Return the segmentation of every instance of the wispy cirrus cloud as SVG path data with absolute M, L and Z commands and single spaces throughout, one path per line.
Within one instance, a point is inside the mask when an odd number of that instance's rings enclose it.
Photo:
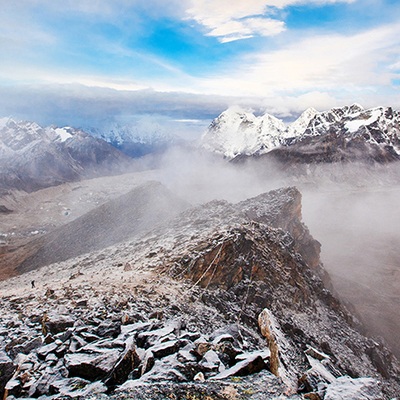
M 187 18 L 194 20 L 206 29 L 206 35 L 217 37 L 220 42 L 224 43 L 242 39 L 250 38 L 254 36 L 274 36 L 280 34 L 286 30 L 285 22 L 281 19 L 275 17 L 276 13 L 274 9 L 283 9 L 292 5 L 308 5 L 313 4 L 317 5 L 339 3 L 351 3 L 357 0 L 252 0 L 231 2 L 231 0 L 191 0 L 190 7 L 186 10 Z

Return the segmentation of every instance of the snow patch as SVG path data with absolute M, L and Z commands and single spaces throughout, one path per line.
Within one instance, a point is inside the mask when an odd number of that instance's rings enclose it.
M 65 141 L 73 136 L 70 132 L 71 128 L 69 127 L 66 127 L 62 128 L 58 128 L 54 129 L 55 132 L 58 137 L 60 142 L 65 142 Z
M 362 378 L 354 379 L 348 376 L 343 376 L 338 378 L 328 386 L 324 399 L 327 400 L 345 400 L 349 399 L 356 400 L 373 400 L 383 398 L 381 390 L 379 388 L 379 384 L 374 378 Z
M 360 128 L 360 127 L 369 125 L 377 121 L 380 116 L 382 113 L 382 111 L 378 109 L 373 109 L 371 115 L 367 120 L 363 119 L 357 119 L 346 122 L 345 127 L 350 133 L 357 132 Z

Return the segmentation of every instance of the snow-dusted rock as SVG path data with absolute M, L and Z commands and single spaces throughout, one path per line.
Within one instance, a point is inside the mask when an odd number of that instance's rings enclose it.
M 356 400 L 374 400 L 383 398 L 382 392 L 378 381 L 372 378 L 352 378 L 348 376 L 343 376 L 338 378 L 328 386 L 325 393 L 324 400 L 345 400 L 349 399 Z
M 287 398 L 296 399 L 334 389 L 338 379 L 347 375 L 365 377 L 381 381 L 384 395 L 394 397 L 400 388 L 396 378 L 400 372 L 399 364 L 384 346 L 365 337 L 355 324 L 351 314 L 328 289 L 318 252 L 303 249 L 314 240 L 301 220 L 301 196 L 296 188 L 285 188 L 236 204 L 216 201 L 187 210 L 169 222 L 129 241 L 70 260 L 56 263 L 0 283 L 1 297 L 0 349 L 10 357 L 12 348 L 25 343 L 27 339 L 46 338 L 42 346 L 33 349 L 26 355 L 18 353 L 11 362 L 19 369 L 13 378 L 21 383 L 9 382 L 21 397 L 46 395 L 55 398 L 63 391 L 87 390 L 86 379 L 104 390 L 104 383 L 109 390 L 117 389 L 117 393 L 98 397 L 146 399 L 191 396 L 216 397 L 234 393 L 239 398 L 255 392 L 255 398 Z M 54 335 L 42 331 L 43 314 L 73 315 L 74 325 Z M 271 353 L 268 346 L 272 333 L 276 341 L 280 364 L 277 377 L 271 373 Z M 43 297 L 44 290 L 28 289 L 32 278 L 54 289 L 54 296 Z M 169 355 L 162 354 L 150 361 L 153 351 L 167 347 Z M 203 373 L 208 384 L 192 381 L 199 372 Z M 298 380 L 308 373 L 309 386 L 304 388 Z M 87 299 L 87 307 L 75 307 L 76 300 Z M 86 272 L 72 281 L 70 276 L 81 270 Z M 73 374 L 85 380 L 75 381 L 79 387 L 73 388 Z M 123 315 L 128 315 L 129 324 L 121 325 Z M 258 327 L 258 317 L 265 308 L 264 317 Z M 128 261 L 133 267 L 125 272 L 123 266 Z M 42 352 L 47 353 L 44 359 L 37 356 Z M 241 379 L 231 379 L 232 375 L 241 375 Z
M 4 389 L 7 383 L 11 378 L 13 375 L 16 368 L 14 364 L 10 358 L 5 351 L 0 351 L 0 369 L 2 372 L 0 375 L 0 398 L 2 397 L 4 393 Z
M 232 367 L 228 369 L 224 370 L 217 375 L 212 378 L 214 379 L 225 379 L 232 376 L 243 376 L 258 372 L 267 367 L 262 356 L 258 354 L 250 354 L 249 356 L 243 359 L 236 364 Z
M 74 377 L 76 378 L 71 378 L 59 380 L 52 382 L 50 386 L 50 392 L 59 394 L 62 396 L 66 396 L 69 398 L 85 398 L 107 392 L 107 386 L 100 382 L 91 382 L 87 380 Z
M 173 354 L 177 352 L 180 346 L 178 340 L 172 340 L 170 341 L 165 342 L 157 344 L 156 344 L 148 349 L 152 352 L 155 358 L 162 358 L 169 355 Z
M 225 370 L 226 369 L 225 367 L 218 356 L 218 354 L 213 350 L 208 350 L 204 355 L 200 363 L 205 372 L 221 372 Z

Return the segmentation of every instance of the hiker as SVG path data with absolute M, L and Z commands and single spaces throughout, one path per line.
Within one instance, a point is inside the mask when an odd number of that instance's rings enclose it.
M 33 280 L 32 279 L 31 284 L 32 288 L 35 288 L 35 281 Z

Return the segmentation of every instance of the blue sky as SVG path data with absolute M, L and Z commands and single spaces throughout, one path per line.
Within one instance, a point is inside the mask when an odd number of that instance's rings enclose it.
M 310 105 L 320 110 L 357 102 L 369 107 L 386 104 L 400 109 L 400 2 L 395 0 L 94 0 L 0 0 L 0 114 L 36 120 L 41 123 L 70 124 L 99 124 L 104 119 L 152 114 L 177 123 L 198 120 L 200 126 L 230 105 L 237 104 L 291 119 Z

